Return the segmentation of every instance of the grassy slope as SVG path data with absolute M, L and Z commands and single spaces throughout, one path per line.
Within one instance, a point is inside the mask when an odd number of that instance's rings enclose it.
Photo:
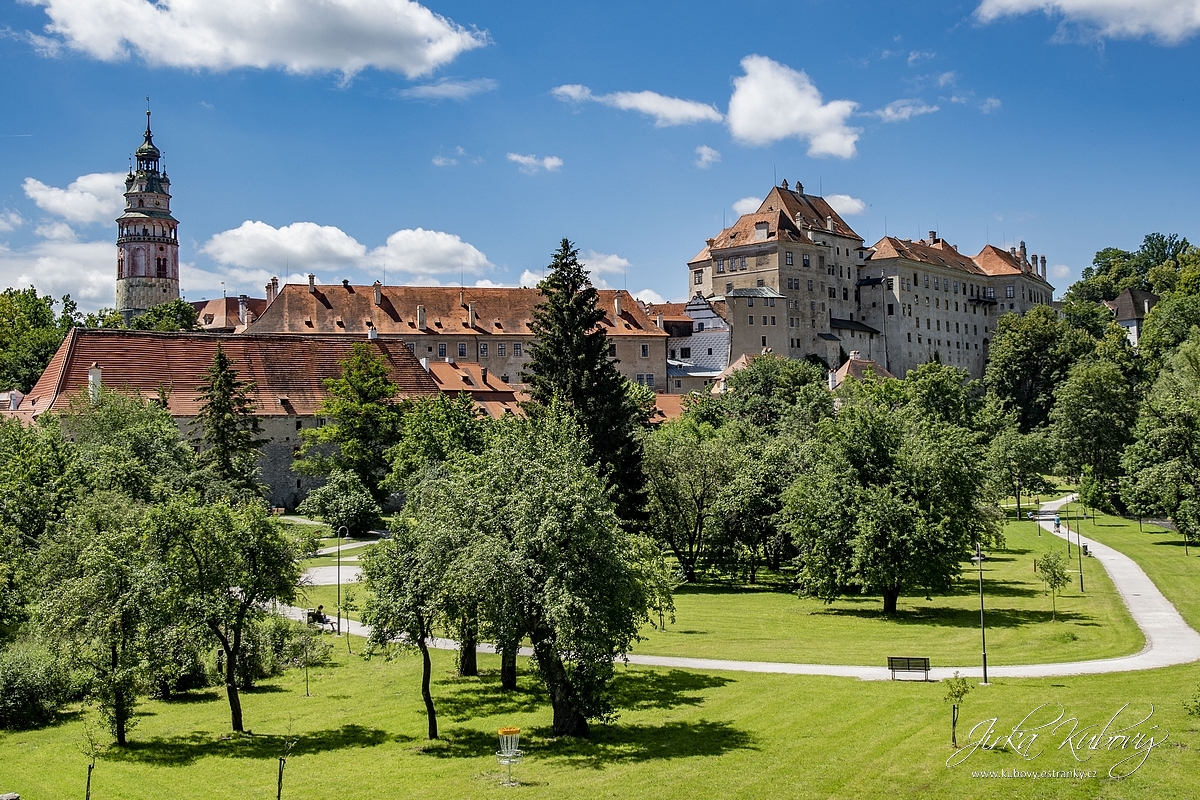
M 975 664 L 980 657 L 979 614 L 976 574 L 969 563 L 954 594 L 926 600 L 923 593 L 900 598 L 899 613 L 890 619 L 882 614 L 879 597 L 848 598 L 829 605 L 772 588 L 727 587 L 718 585 L 684 586 L 677 591 L 677 622 L 661 632 L 647 627 L 635 653 L 806 663 L 883 664 L 888 655 L 927 655 L 935 665 Z M 993 552 L 983 566 L 989 662 L 997 665 L 1094 659 L 1138 652 L 1145 642 L 1102 568 L 1094 561 L 1084 561 L 1086 594 L 1081 596 L 1074 580 L 1057 600 L 1058 622 L 1051 622 L 1051 601 L 1031 567 L 1033 559 L 1049 548 L 1066 546 L 1049 534 L 1038 537 L 1033 522 L 1012 522 L 1006 530 L 1007 550 Z
M 525 797 L 652 797 L 656 800 L 697 797 L 896 798 L 1192 798 L 1200 795 L 1200 775 L 1192 750 L 1200 745 L 1197 719 L 1185 716 L 1180 702 L 1200 680 L 1200 667 L 1191 666 L 1140 674 L 1000 682 L 971 692 L 964 705 L 959 742 L 976 722 L 996 715 L 1005 728 L 1039 704 L 1058 701 L 1087 722 L 1102 721 L 1125 702 L 1157 703 L 1154 722 L 1170 733 L 1170 744 L 1155 751 L 1139 773 L 1122 782 L 1091 780 L 1000 781 L 971 778 L 971 769 L 1069 769 L 1076 764 L 1051 741 L 1042 756 L 1027 763 L 1011 752 L 979 752 L 962 767 L 947 768 L 949 715 L 942 686 L 917 682 L 871 683 L 829 678 L 618 668 L 619 719 L 612 725 L 597 725 L 590 743 L 547 739 L 550 711 L 533 675 L 521 674 L 521 691 L 511 696 L 498 692 L 494 657 L 481 657 L 482 679 L 455 679 L 452 654 L 436 652 L 434 693 L 441 715 L 443 742 L 425 743 L 417 656 L 367 662 L 337 651 L 335 666 L 312 669 L 312 697 L 305 697 L 303 671 L 294 671 L 243 698 L 250 737 L 225 740 L 229 710 L 215 690 L 183 703 L 145 703 L 128 751 L 105 755 L 97 766 L 92 792 L 101 800 L 272 798 L 284 738 L 299 741 L 287 763 L 283 797 L 396 798 L 469 798 L 499 792 L 495 729 L 504 724 L 521 725 L 527 760 L 514 769 Z M 42 731 L 0 734 L 0 791 L 20 791 L 23 800 L 48 800 L 81 795 L 86 761 L 80 753 L 83 724 L 76 718 Z M 1100 755 L 1088 765 L 1106 769 L 1114 759 Z

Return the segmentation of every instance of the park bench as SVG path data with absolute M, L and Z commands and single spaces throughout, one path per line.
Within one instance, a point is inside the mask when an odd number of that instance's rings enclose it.
M 888 657 L 888 668 L 892 674 L 892 679 L 895 680 L 897 672 L 923 672 L 925 680 L 928 680 L 930 668 L 930 660 L 926 657 Z
M 326 614 L 324 620 L 319 619 L 315 609 L 306 609 L 305 616 L 307 626 L 316 625 L 322 630 L 324 625 L 328 625 L 331 632 L 335 632 L 335 623 Z

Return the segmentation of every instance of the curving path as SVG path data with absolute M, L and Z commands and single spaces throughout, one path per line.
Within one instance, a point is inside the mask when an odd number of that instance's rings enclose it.
M 1190 627 L 1171 603 L 1131 558 L 1107 546 L 1083 537 L 1093 558 L 1104 567 L 1145 638 L 1146 644 L 1141 652 L 1127 656 L 1086 661 L 1025 665 L 989 666 L 989 677 L 1025 678 L 1121 672 L 1151 669 L 1200 661 L 1200 634 Z M 873 680 L 888 680 L 892 675 L 885 667 L 762 662 L 630 654 L 627 659 L 630 664 L 688 669 L 834 676 Z M 1042 504 L 1038 513 L 1040 527 L 1053 534 L 1053 513 L 1073 499 L 1074 495 Z M 956 671 L 965 676 L 982 678 L 981 666 L 936 667 L 929 673 L 932 681 L 949 677 Z M 333 571 L 332 566 L 307 570 L 306 575 L 312 584 L 333 583 L 323 571 Z M 347 620 L 342 623 L 351 634 L 366 636 L 369 632 L 364 624 Z M 459 643 L 446 639 L 434 639 L 430 645 L 442 649 L 457 649 Z M 295 619 L 303 619 L 304 609 L 285 607 L 284 614 Z M 491 645 L 481 645 L 477 651 L 487 653 L 495 652 Z M 521 648 L 521 655 L 532 655 L 531 648 Z M 1062 527 L 1060 538 L 1066 538 L 1066 526 Z

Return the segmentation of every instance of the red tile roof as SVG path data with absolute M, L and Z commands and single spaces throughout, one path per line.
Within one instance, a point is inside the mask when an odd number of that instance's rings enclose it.
M 197 324 L 207 330 L 227 330 L 232 331 L 243 324 L 240 319 L 239 300 L 235 297 L 224 297 L 190 303 L 198 311 Z M 266 298 L 247 298 L 247 310 L 256 318 L 261 315 L 267 304 Z M 212 322 L 207 322 L 205 317 L 212 316 Z
M 313 415 L 326 394 L 323 379 L 339 376 L 342 362 L 355 342 L 365 339 L 334 336 L 284 336 L 200 333 L 166 333 L 112 329 L 75 329 L 71 330 L 35 386 L 24 399 L 16 414 L 29 417 L 66 406 L 71 397 L 87 389 L 89 368 L 95 363 L 100 367 L 103 386 L 155 396 L 161 386 L 169 391 L 168 407 L 173 416 L 194 417 L 200 407 L 197 391 L 220 343 L 241 379 L 257 383 L 252 393 L 259 416 Z M 391 377 L 400 387 L 401 396 L 430 395 L 439 389 L 402 342 L 375 340 L 369 343 L 392 365 Z
M 528 398 L 481 365 L 473 362 L 464 362 L 448 360 L 428 361 L 430 375 L 439 390 L 445 393 L 467 392 L 479 407 L 494 418 L 503 416 L 507 413 L 520 414 L 519 402 Z
M 850 358 L 835 372 L 834 381 L 834 387 L 840 386 L 848 377 L 861 381 L 865 379 L 869 370 L 874 379 L 896 378 L 886 368 L 870 359 L 865 359 L 856 356 L 852 353 Z
M 873 246 L 874 251 L 870 257 L 871 262 L 892 258 L 903 258 L 911 261 L 952 268 L 969 274 L 978 275 L 985 273 L 971 258 L 960 253 L 952 246 L 940 239 L 932 243 L 922 240 L 915 241 L 893 237 L 885 237 Z
M 446 335 L 505 335 L 530 336 L 534 309 L 542 300 L 541 291 L 529 288 L 502 288 L 395 286 L 380 286 L 381 303 L 374 304 L 374 287 L 357 285 L 320 285 L 311 293 L 307 284 L 286 284 L 246 333 L 310 334 L 366 334 L 369 322 L 381 336 Z M 601 325 L 608 335 L 629 335 L 666 336 L 626 290 L 598 290 L 600 309 L 606 313 Z M 424 306 L 426 328 L 418 329 L 418 306 Z M 614 302 L 619 295 L 622 308 L 620 321 L 615 318 Z M 473 328 L 469 323 L 469 309 L 474 304 L 476 318 Z
M 1024 274 L 1045 281 L 1037 270 L 1033 270 L 1029 265 L 1024 265 L 1021 257 L 992 245 L 988 243 L 974 259 L 979 268 L 986 274 L 991 276 Z
M 657 424 L 681 418 L 683 411 L 682 404 L 687 395 L 681 394 L 675 394 L 657 393 L 655 397 L 655 409 L 650 418 L 650 424 Z

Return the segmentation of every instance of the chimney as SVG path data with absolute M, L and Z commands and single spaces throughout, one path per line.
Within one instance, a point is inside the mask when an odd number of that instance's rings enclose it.
M 240 294 L 238 297 L 238 317 L 241 324 L 248 324 L 248 296 L 244 294 Z
M 378 334 L 377 330 L 373 324 L 369 319 L 366 324 L 368 329 L 367 335 L 369 340 L 375 340 L 378 338 Z
M 658 329 L 663 330 L 664 328 L 664 316 L 662 313 L 658 313 L 656 317 L 656 325 Z
M 273 298 L 278 296 L 279 292 L 279 282 L 277 277 L 272 277 L 271 282 L 271 297 Z
M 1026 245 L 1024 241 L 1019 242 L 1019 251 L 1021 260 L 1023 265 L 1027 264 L 1027 256 Z
M 24 395 L 20 391 L 13 389 L 9 394 L 9 410 L 14 411 L 18 410 L 23 399 Z
M 619 320 L 622 313 L 622 305 L 620 292 L 614 293 L 614 303 L 615 319 Z
M 834 231 L 834 226 L 833 219 L 832 215 L 828 215 L 826 219 L 826 229 L 829 231 Z
M 419 361 L 422 368 L 428 373 L 430 369 L 430 361 L 428 357 L 422 357 Z
M 477 317 L 474 303 L 470 303 L 468 306 L 468 328 L 474 329 L 476 326 Z
M 382 290 L 381 283 L 377 280 L 373 285 L 374 298 L 373 298 L 375 306 L 381 306 L 382 302 Z
M 488 373 L 488 369 L 485 367 L 481 367 L 481 375 L 482 383 L 486 385 L 487 381 Z
M 1150 313 L 1150 303 L 1149 299 L 1144 299 L 1143 303 L 1144 307 L 1144 314 L 1147 315 Z
M 312 273 L 308 273 L 308 280 L 309 292 L 315 294 L 316 290 L 315 283 L 315 275 Z
M 1043 255 L 1040 260 L 1041 273 L 1041 277 L 1046 280 L 1047 274 L 1047 261 L 1045 256 Z
M 88 371 L 88 390 L 90 398 L 93 403 L 99 402 L 102 385 L 102 370 L 98 362 L 93 362 Z
M 715 241 L 715 239 L 711 238 L 709 238 L 704 241 L 706 241 L 706 245 L 711 248 L 713 245 Z
M 796 194 L 803 194 L 803 186 L 801 182 L 797 181 L 795 185 L 794 190 Z
M 932 230 L 929 231 L 928 240 L 931 245 L 937 243 L 937 231 Z
M 265 292 L 266 298 L 268 305 L 274 298 L 274 296 L 272 284 L 269 281 L 265 286 Z
M 785 178 L 781 183 L 781 187 L 785 190 L 789 190 L 789 185 L 787 180 Z
M 829 390 L 832 391 L 836 388 L 836 371 L 831 369 L 827 374 L 827 385 Z
M 460 289 L 460 307 L 464 306 L 466 305 L 465 296 L 465 290 Z
M 424 305 L 417 305 L 417 328 L 420 330 L 426 330 L 426 310 Z

